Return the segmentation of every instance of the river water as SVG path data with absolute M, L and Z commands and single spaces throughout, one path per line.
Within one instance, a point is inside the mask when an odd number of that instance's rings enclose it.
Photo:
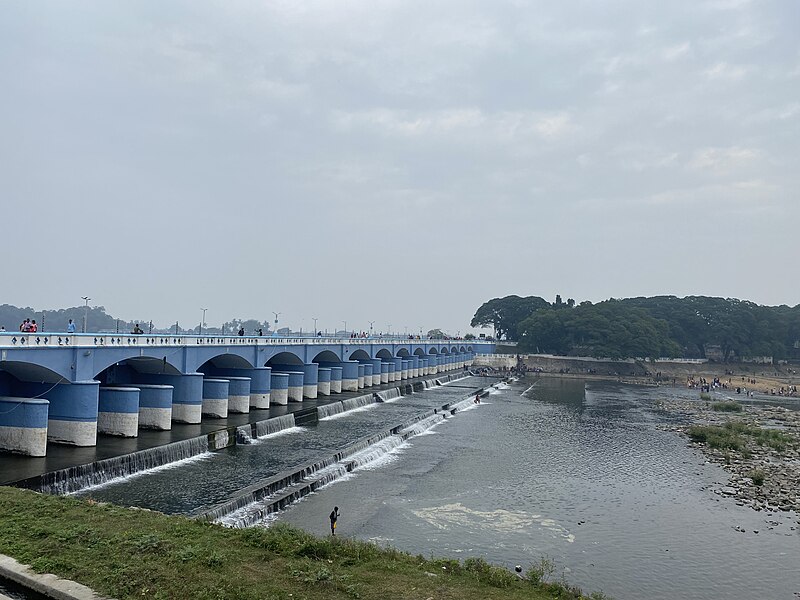
M 569 582 L 590 590 L 601 590 L 618 600 L 651 599 L 797 599 L 800 595 L 800 530 L 792 513 L 759 513 L 711 492 L 727 481 L 725 470 L 708 463 L 677 434 L 658 428 L 675 421 L 658 409 L 656 401 L 673 397 L 695 398 L 696 394 L 685 391 L 549 378 L 536 381 L 518 382 L 406 443 L 398 450 L 303 499 L 275 517 L 321 535 L 328 533 L 327 515 L 335 504 L 340 507 L 338 534 L 371 540 L 415 553 L 460 558 L 479 556 L 498 564 L 529 566 L 543 556 L 551 557 Z

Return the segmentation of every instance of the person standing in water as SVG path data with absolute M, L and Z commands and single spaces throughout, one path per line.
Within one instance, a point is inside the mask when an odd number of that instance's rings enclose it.
M 337 524 L 337 520 L 339 515 L 339 511 L 338 506 L 335 506 L 333 510 L 329 515 L 330 523 L 331 535 L 335 535 L 335 532 Z

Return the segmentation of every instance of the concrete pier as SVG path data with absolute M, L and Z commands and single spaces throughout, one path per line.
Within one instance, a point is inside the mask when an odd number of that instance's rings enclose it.
M 136 379 L 137 383 L 146 383 L 168 385 L 173 386 L 172 401 L 172 420 L 177 423 L 200 424 L 202 419 L 203 389 L 203 373 L 189 373 L 178 375 L 168 375 L 164 374 L 152 375 L 141 375 Z
M 318 395 L 329 396 L 331 392 L 331 368 L 323 367 L 318 368 Z
M 381 384 L 381 375 L 382 371 L 381 369 L 382 359 L 371 359 L 370 361 L 372 365 L 372 385 L 376 386 Z
M 304 378 L 303 381 L 303 398 L 316 399 L 318 395 L 318 386 L 319 382 L 318 375 L 319 365 L 316 363 L 307 363 L 303 365 Z
M 173 386 L 169 385 L 139 384 L 139 406 L 139 427 L 147 429 L 170 430 L 172 425 L 172 406 Z
M 381 362 L 380 366 L 381 370 L 380 381 L 381 384 L 385 384 L 390 381 L 389 377 L 390 373 L 390 367 L 392 367 L 391 363 L 387 362 Z
M 139 422 L 139 387 L 99 387 L 99 395 L 97 433 L 125 437 L 137 437 Z
M 203 378 L 202 415 L 214 418 L 226 418 L 228 414 L 229 383 L 227 379 L 215 379 Z
M 303 402 L 304 384 L 304 372 L 300 370 L 296 371 L 288 371 L 289 378 L 288 383 L 288 398 L 289 402 Z
M 336 367 L 331 367 L 331 385 L 330 389 L 331 393 L 342 393 L 343 367 L 339 366 L 334 366 Z
M 46 456 L 49 400 L 0 396 L 0 449 L 12 452 L 35 457 L 41 457 Z
M 281 373 L 273 371 L 271 375 L 271 403 L 274 405 L 279 405 L 284 406 L 288 404 L 288 398 L 289 376 L 287 373 Z
M 244 377 L 226 376 L 229 382 L 228 403 L 228 412 L 242 414 L 249 413 L 251 397 L 251 381 L 250 377 Z
M 363 389 L 366 384 L 366 365 L 363 363 L 359 363 L 358 368 L 357 366 L 358 372 L 358 378 L 357 389 Z M 371 386 L 371 372 L 369 377 L 370 381 Z

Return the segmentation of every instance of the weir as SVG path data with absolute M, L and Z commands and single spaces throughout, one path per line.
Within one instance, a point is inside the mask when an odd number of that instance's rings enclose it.
M 373 395 L 369 394 L 345 400 L 346 408 L 341 401 L 327 405 L 300 409 L 288 414 L 241 425 L 216 430 L 186 439 L 84 464 L 56 470 L 14 482 L 13 485 L 53 494 L 68 494 L 111 482 L 115 480 L 184 460 L 206 452 L 219 450 L 237 444 L 248 444 L 255 440 L 290 427 L 313 424 L 322 418 L 373 403 Z
M 27 488 L 46 493 L 63 495 L 73 493 L 83 489 L 107 483 L 113 480 L 194 457 L 209 451 L 208 435 L 185 440 L 87 464 L 47 473 L 39 476 L 16 482 L 14 486 Z

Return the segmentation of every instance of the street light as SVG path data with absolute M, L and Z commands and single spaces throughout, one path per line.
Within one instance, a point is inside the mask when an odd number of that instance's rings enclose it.
M 82 297 L 81 297 L 85 302 L 85 310 L 84 315 L 82 333 L 86 333 L 87 329 L 88 313 L 88 303 L 91 299 L 90 297 L 86 296 Z
M 347 331 L 347 321 L 345 320 L 343 320 L 344 328 L 344 334 L 346 337 Z
M 368 321 L 370 326 L 370 337 L 374 336 L 373 335 L 373 326 L 375 321 Z
M 389 322 L 388 327 L 387 335 L 391 337 L 391 332 L 392 324 L 390 323 Z
M 202 314 L 202 318 L 200 323 L 198 335 L 202 335 L 203 326 L 205 322 L 205 318 L 206 312 L 209 309 L 205 308 L 201 308 Z
M 314 323 L 314 328 L 313 335 L 316 336 L 317 334 L 317 324 L 318 318 L 314 317 L 312 317 L 312 319 Z

